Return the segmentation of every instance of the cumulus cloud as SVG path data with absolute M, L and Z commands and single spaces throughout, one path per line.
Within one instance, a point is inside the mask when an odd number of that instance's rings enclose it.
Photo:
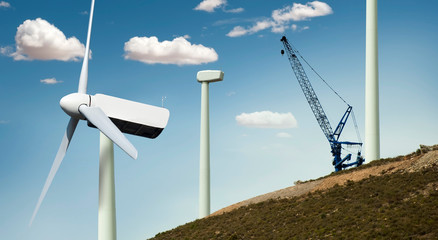
M 249 27 L 236 26 L 226 35 L 230 37 L 239 37 L 245 35 L 250 35 L 265 29 L 270 28 L 271 32 L 278 33 L 283 33 L 286 29 L 290 28 L 294 31 L 298 30 L 296 24 L 288 25 L 292 21 L 300 21 L 309 20 L 314 17 L 325 16 L 333 13 L 332 8 L 326 3 L 318 1 L 314 1 L 303 4 L 295 3 L 291 6 L 287 6 L 281 9 L 274 10 L 272 13 L 271 18 L 261 21 L 257 21 L 253 26 Z M 305 30 L 309 28 L 307 25 L 299 30 Z
M 283 132 L 279 132 L 281 133 L 277 133 L 276 136 L 276 137 L 283 138 L 291 138 L 292 137 L 289 133 Z
M 226 34 L 226 36 L 231 37 L 237 37 L 242 36 L 248 34 L 249 31 L 241 26 L 235 26 L 230 32 Z
M 59 81 L 55 79 L 57 78 L 46 78 L 48 79 L 44 79 L 40 80 L 40 82 L 45 84 L 52 85 L 59 83 L 61 83 L 64 81 Z
M 287 29 L 290 27 L 287 25 L 274 24 L 272 27 L 271 32 L 278 33 L 282 33 Z
M 231 9 L 225 9 L 225 7 L 227 4 L 227 0 L 203 0 L 199 5 L 194 8 L 194 10 L 210 12 L 214 12 L 216 8 L 222 8 L 223 11 L 229 13 L 239 13 L 244 11 L 244 9 L 240 7 L 239 8 Z
M 291 6 L 286 6 L 285 8 L 281 9 L 274 10 L 272 13 L 272 18 L 277 22 L 288 22 L 291 20 L 296 21 L 300 21 L 307 20 L 311 18 L 316 17 L 328 15 L 333 13 L 332 9 L 327 3 L 316 1 L 312 1 L 314 2 L 309 2 L 304 5 L 303 4 L 295 3 Z
M 203 0 L 200 4 L 193 9 L 196 10 L 210 12 L 214 12 L 215 9 L 220 7 L 226 4 L 228 2 L 225 0 Z
M 256 24 L 248 30 L 252 33 L 255 32 L 257 32 L 268 28 L 272 26 L 273 26 L 274 23 L 268 20 L 263 20 L 265 21 L 260 21 L 256 22 Z
M 0 2 L 0 7 L 8 8 L 11 7 L 10 3 L 9 2 L 1 1 Z
M 16 51 L 10 55 L 16 60 L 32 60 L 34 59 L 43 60 L 77 61 L 84 56 L 85 46 L 78 41 L 78 39 L 74 37 L 66 38 L 63 32 L 56 27 L 45 20 L 40 18 L 33 20 L 26 20 L 17 28 L 17 32 L 15 37 L 16 45 Z
M 237 26 L 235 27 L 227 34 L 226 35 L 230 37 L 237 37 L 242 36 L 248 34 L 252 34 L 265 29 L 272 27 L 275 23 L 269 20 L 264 20 L 262 21 L 257 21 L 255 25 L 247 29 L 246 29 L 241 26 Z
M 125 59 L 137 60 L 149 64 L 161 63 L 162 64 L 193 65 L 197 65 L 216 61 L 218 58 L 216 51 L 212 48 L 206 47 L 200 44 L 192 44 L 183 37 L 178 37 L 170 41 L 159 42 L 157 37 L 154 36 L 150 37 L 134 37 L 124 44 Z
M 297 122 L 294 116 L 290 113 L 280 113 L 268 111 L 260 111 L 262 112 L 244 113 L 239 115 L 235 118 L 238 124 L 244 126 L 248 127 L 261 128 L 281 128 L 279 129 L 288 128 L 293 128 L 297 127 Z

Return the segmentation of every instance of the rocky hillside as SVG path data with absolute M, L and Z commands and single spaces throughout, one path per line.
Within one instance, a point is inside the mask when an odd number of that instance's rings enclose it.
M 417 151 L 408 155 L 374 161 L 357 168 L 331 174 L 322 178 L 305 182 L 296 182 L 294 186 L 266 194 L 231 205 L 214 213 L 207 218 L 188 223 L 169 231 L 155 235 L 154 239 L 372 239 L 376 238 L 393 239 L 415 238 L 438 239 L 438 145 L 432 146 L 421 146 Z

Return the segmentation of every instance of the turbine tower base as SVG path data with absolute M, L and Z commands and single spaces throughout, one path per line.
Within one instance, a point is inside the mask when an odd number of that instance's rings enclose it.
M 99 195 L 98 218 L 98 240 L 116 240 L 116 222 L 115 199 L 114 167 L 114 146 L 113 142 L 102 133 L 100 133 L 100 145 L 99 168 Z

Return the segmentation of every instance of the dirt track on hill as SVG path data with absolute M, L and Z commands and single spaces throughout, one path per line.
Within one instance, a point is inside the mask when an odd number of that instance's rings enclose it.
M 343 185 L 348 181 L 358 181 L 373 176 L 378 176 L 392 173 L 400 171 L 403 172 L 411 172 L 416 171 L 434 164 L 438 164 L 438 145 L 430 146 L 431 147 L 420 145 L 420 148 L 417 152 L 417 154 L 411 154 L 403 158 L 402 160 L 394 162 L 390 162 L 379 166 L 375 166 L 341 174 L 332 176 L 328 176 L 324 178 L 316 180 L 312 180 L 279 190 L 265 194 L 243 201 L 234 204 L 219 210 L 211 214 L 210 216 L 219 215 L 247 205 L 262 202 L 271 199 L 280 199 L 301 196 L 307 193 L 319 190 L 324 190 L 332 187 L 336 185 Z

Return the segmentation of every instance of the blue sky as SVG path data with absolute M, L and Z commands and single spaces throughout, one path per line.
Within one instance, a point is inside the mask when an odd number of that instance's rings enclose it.
M 152 1 L 140 0 L 103 2 L 96 0 L 91 44 L 92 56 L 89 69 L 88 94 L 102 93 L 161 107 L 163 95 L 170 114 L 168 126 L 158 138 L 153 140 L 127 136 L 140 153 L 135 161 L 115 147 L 117 230 L 119 239 L 143 239 L 196 219 L 198 211 L 200 84 L 196 82 L 196 73 L 201 70 L 218 69 L 225 72 L 224 81 L 210 86 L 211 166 L 211 205 L 213 211 L 257 195 L 293 185 L 293 181 L 317 178 L 333 171 L 329 146 L 310 110 L 286 57 L 279 54 L 282 47 L 280 40 L 283 33 L 313 66 L 354 108 L 362 137 L 364 137 L 365 1 L 333 1 L 315 2 L 280 0 L 276 1 L 246 0 L 210 1 L 201 5 L 201 0 L 180 1 L 172 0 Z M 81 67 L 81 44 L 85 44 L 90 1 L 8 1 L 0 1 L 0 108 L 0 236 L 4 239 L 97 239 L 98 173 L 99 132 L 80 121 L 66 156 L 31 228 L 28 223 L 50 168 L 69 118 L 59 107 L 59 101 L 63 96 L 76 91 Z M 438 67 L 438 25 L 438 1 L 402 1 L 379 1 L 379 49 L 381 157 L 390 157 L 415 151 L 419 144 L 436 144 L 438 135 L 436 102 Z M 336 124 L 346 109 L 345 105 L 307 69 L 309 77 L 332 124 Z M 39 52 L 26 36 L 34 36 L 40 26 L 47 28 L 41 34 L 59 31 L 68 39 L 74 37 L 78 41 Z M 235 117 L 262 111 L 278 114 L 280 121 L 268 122 L 263 128 L 239 124 Z M 356 140 L 353 127 L 350 121 L 344 132 L 345 140 Z M 54 43 L 59 35 L 34 39 L 38 43 Z M 140 39 L 140 47 L 125 48 L 134 37 Z M 173 51 L 162 51 L 163 41 L 167 41 Z M 303 5 L 294 5 L 310 11 L 293 10 L 294 3 Z M 146 54 L 138 49 L 156 50 Z M 39 18 L 48 24 L 35 24 Z M 73 50 L 65 51 L 67 45 Z

